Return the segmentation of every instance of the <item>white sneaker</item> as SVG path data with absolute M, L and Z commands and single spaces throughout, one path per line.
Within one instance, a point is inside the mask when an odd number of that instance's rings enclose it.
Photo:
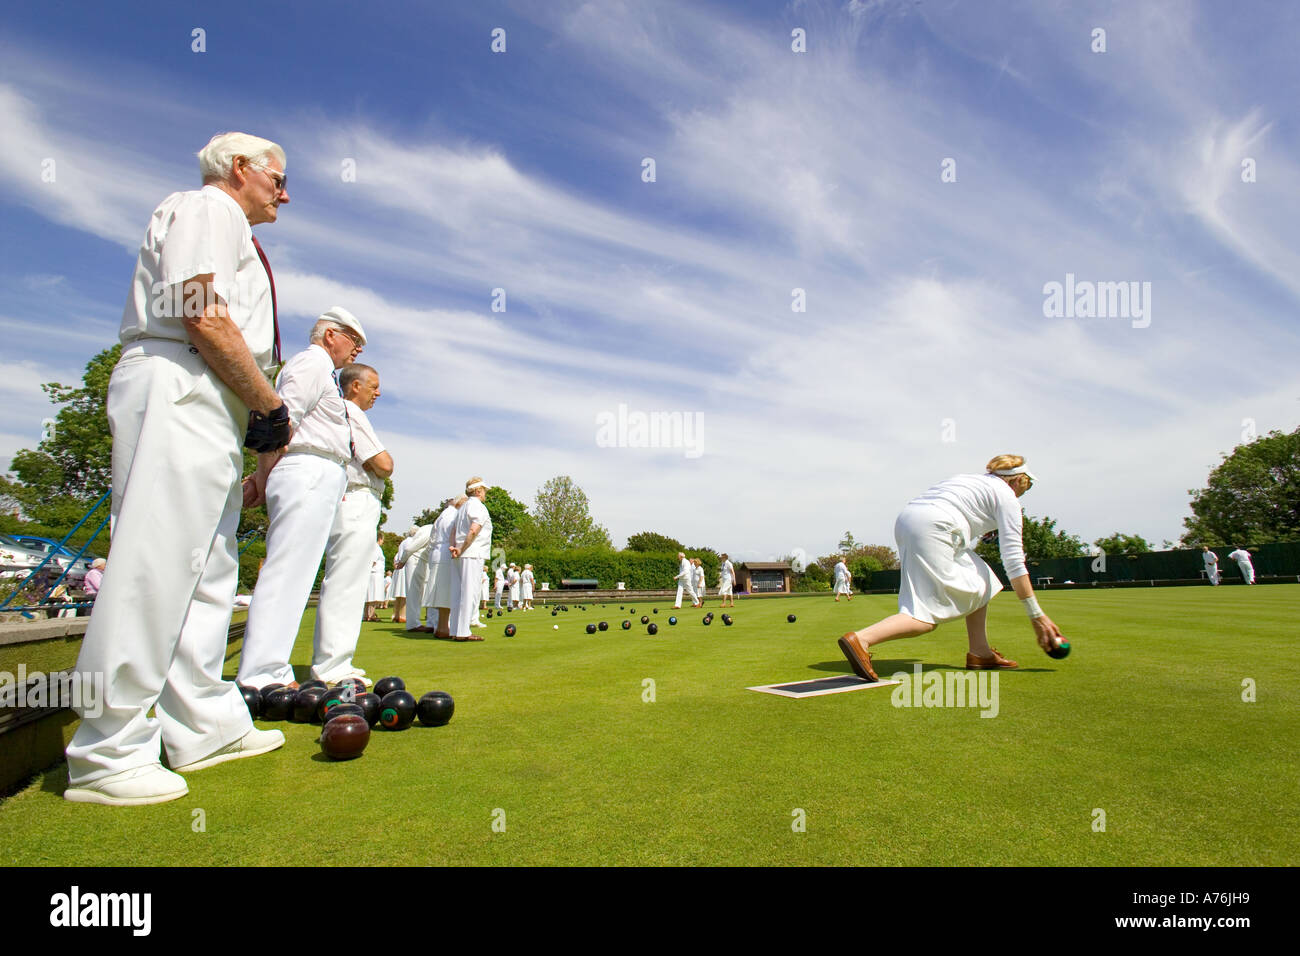
M 180 773 L 203 769 L 232 760 L 267 753 L 284 745 L 285 737 L 280 730 L 262 730 L 252 729 L 238 740 L 220 749 L 208 757 L 174 769 Z
M 79 787 L 69 787 L 64 794 L 64 798 L 73 802 L 94 803 L 103 805 L 124 806 L 144 805 L 167 802 L 187 795 L 188 787 L 184 778 L 158 764 L 154 764 L 116 773 Z

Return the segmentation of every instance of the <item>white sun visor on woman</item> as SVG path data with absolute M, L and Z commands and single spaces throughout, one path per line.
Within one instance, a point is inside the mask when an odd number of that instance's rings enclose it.
M 1036 483 L 1038 480 L 1035 475 L 1022 465 L 1014 468 L 994 470 L 993 474 L 1000 476 L 1012 476 L 1022 474 L 1030 478 L 1031 481 Z

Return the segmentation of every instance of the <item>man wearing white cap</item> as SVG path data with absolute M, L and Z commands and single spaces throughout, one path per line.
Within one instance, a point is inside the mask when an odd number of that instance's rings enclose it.
M 1003 588 L 995 573 L 972 549 L 983 535 L 997 529 L 1001 559 L 1008 578 L 1026 610 L 1039 645 L 1047 652 L 1063 639 L 1058 628 L 1039 607 L 1031 585 L 1022 546 L 1023 515 L 1018 500 L 1035 482 L 1022 456 L 1000 455 L 988 462 L 986 475 L 958 475 L 933 487 L 907 504 L 894 525 L 900 560 L 899 612 L 865 629 L 844 634 L 838 644 L 857 676 L 873 682 L 879 680 L 871 664 L 871 647 L 885 641 L 928 633 L 947 620 L 965 619 L 969 645 L 966 669 L 999 669 L 1019 666 L 989 646 L 986 632 L 987 604 Z
M 367 414 L 381 394 L 378 372 L 367 364 L 351 363 L 339 370 L 339 383 L 343 391 L 354 451 L 346 466 L 346 488 L 329 531 L 313 640 L 312 677 L 332 685 L 348 677 L 364 678 L 364 671 L 352 665 L 359 638 L 362 611 L 367 602 L 367 574 L 373 572 L 373 558 L 385 479 L 393 473 L 394 462 L 371 426 Z
M 484 502 L 488 488 L 481 477 L 476 476 L 467 481 L 465 491 L 467 497 L 457 515 L 449 551 L 455 563 L 455 573 L 452 578 L 453 588 L 453 618 L 451 626 L 452 639 L 456 641 L 481 641 L 482 637 L 471 634 L 470 624 L 478 602 L 478 589 L 484 563 L 490 554 L 492 523 Z
M 238 673 L 239 683 L 256 688 L 276 683 L 297 687 L 289 659 L 327 540 L 346 487 L 346 464 L 354 455 L 346 403 L 335 372 L 354 360 L 367 342 L 360 322 L 348 311 L 336 306 L 319 317 L 311 332 L 309 347 L 286 362 L 276 382 L 277 391 L 288 407 L 293 436 L 284 451 L 260 454 L 255 487 L 264 493 L 269 521 L 266 537 L 267 556 L 251 600 Z
M 1255 584 L 1255 572 L 1249 552 L 1243 547 L 1235 550 L 1229 553 L 1228 558 L 1236 562 L 1246 584 L 1251 585 Z
M 432 524 L 410 528 L 400 544 L 394 558 L 395 574 L 399 575 L 406 600 L 406 612 L 403 616 L 407 631 L 422 631 L 421 618 L 428 571 L 427 549 L 433 529 Z
M 98 714 L 85 713 L 67 750 L 70 801 L 120 806 L 160 803 L 187 795 L 183 773 L 280 748 L 285 740 L 280 730 L 255 730 L 237 686 L 221 678 L 238 567 L 236 533 L 241 502 L 242 444 L 259 451 L 280 447 L 289 439 L 287 411 L 265 375 L 279 362 L 277 321 L 270 268 L 250 227 L 276 221 L 279 206 L 287 202 L 284 150 L 270 140 L 234 131 L 215 135 L 198 155 L 203 187 L 170 194 L 155 210 L 141 245 L 119 333 L 123 349 L 107 388 L 107 416 L 112 435 L 112 566 L 106 569 L 77 663 L 77 674 L 105 678 Z M 164 747 L 172 770 L 160 764 Z

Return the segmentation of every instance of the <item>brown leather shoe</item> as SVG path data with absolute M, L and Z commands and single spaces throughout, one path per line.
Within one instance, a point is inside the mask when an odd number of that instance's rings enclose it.
M 1004 657 L 994 648 L 990 648 L 992 652 L 992 657 L 984 658 L 976 657 L 967 651 L 965 669 L 985 670 L 1004 669 L 1013 669 L 1018 667 L 1018 663 Z
M 873 670 L 869 650 L 863 648 L 855 633 L 851 632 L 839 638 L 837 644 L 859 678 L 878 683 L 880 679 Z

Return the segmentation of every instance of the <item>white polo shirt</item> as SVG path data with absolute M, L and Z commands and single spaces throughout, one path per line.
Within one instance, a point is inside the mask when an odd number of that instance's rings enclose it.
M 908 504 L 926 504 L 940 507 L 953 519 L 962 533 L 967 547 L 973 549 L 983 535 L 994 530 L 998 530 L 1000 556 L 1006 573 L 1010 579 L 1027 574 L 1022 538 L 1023 516 L 1019 501 L 1010 486 L 999 477 L 987 474 L 968 474 L 953 477 L 931 488 Z
M 378 498 L 382 498 L 384 487 L 384 479 L 364 468 L 364 462 L 386 450 L 378 438 L 369 422 L 366 413 L 358 406 L 350 400 L 345 400 L 348 419 L 351 429 L 354 454 L 347 464 L 347 486 L 348 490 L 366 487 Z
M 313 343 L 305 350 L 295 355 L 286 362 L 276 381 L 276 390 L 287 407 L 294 434 L 287 448 L 287 453 L 304 452 L 323 455 L 345 464 L 352 456 L 346 404 L 334 375 L 334 362 L 322 346 Z
M 183 321 L 186 312 L 183 283 L 197 275 L 212 274 L 214 290 L 227 304 L 231 320 L 241 332 L 259 368 L 271 370 L 274 339 L 274 316 L 270 281 L 255 248 L 247 218 L 233 197 L 214 186 L 204 186 L 200 190 L 172 193 L 154 211 L 141 246 L 119 332 L 124 347 L 143 337 L 190 342 Z M 201 314 L 201 305 L 192 303 L 191 310 Z

